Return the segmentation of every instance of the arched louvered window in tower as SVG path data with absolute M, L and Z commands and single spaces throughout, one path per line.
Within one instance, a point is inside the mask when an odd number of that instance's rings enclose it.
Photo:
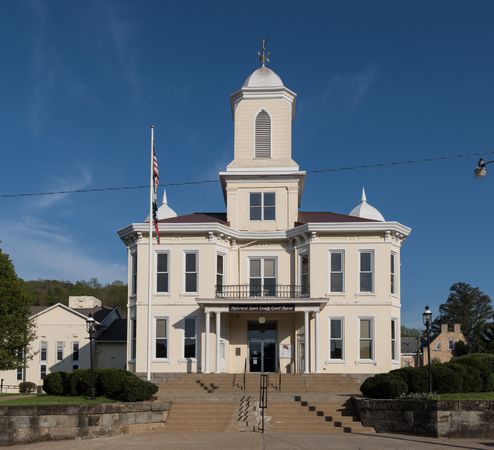
M 265 110 L 261 110 L 258 114 L 255 121 L 255 158 L 271 158 L 271 122 L 269 114 Z

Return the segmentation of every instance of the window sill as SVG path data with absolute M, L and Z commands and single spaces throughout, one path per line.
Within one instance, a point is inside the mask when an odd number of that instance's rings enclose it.
M 376 296 L 376 293 L 374 292 L 360 292 L 356 293 L 356 296 Z
M 376 365 L 376 361 L 374 360 L 364 359 L 366 360 L 359 360 L 358 359 L 357 364 L 371 364 Z
M 197 292 L 185 292 L 181 294 L 181 297 L 195 297 L 199 296 L 199 293 Z
M 167 358 L 155 358 L 150 361 L 153 363 L 170 363 L 170 360 Z
M 153 295 L 153 297 L 170 297 L 170 292 L 154 292 Z
M 180 363 L 188 363 L 192 362 L 193 363 L 197 363 L 197 358 L 182 358 L 177 361 Z
M 341 297 L 346 295 L 346 293 L 344 292 L 331 292 L 331 291 L 326 294 L 326 297 L 332 297 L 336 296 Z

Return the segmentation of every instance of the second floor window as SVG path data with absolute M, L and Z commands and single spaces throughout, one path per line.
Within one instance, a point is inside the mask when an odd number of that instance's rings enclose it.
M 79 360 L 79 342 L 73 342 L 73 346 L 72 357 L 73 362 L 78 362 Z
M 137 253 L 135 252 L 131 254 L 131 293 L 132 295 L 136 295 L 137 289 Z
M 305 255 L 301 255 L 300 259 L 301 265 L 301 292 L 304 296 L 305 295 L 309 294 L 309 258 L 308 254 L 303 254 Z
M 64 343 L 62 342 L 57 342 L 56 355 L 57 353 L 57 361 L 62 361 L 63 359 L 63 353 Z
M 373 251 L 360 251 L 360 292 L 373 292 Z
M 252 221 L 275 220 L 275 192 L 251 192 L 250 195 L 250 220 Z
M 396 255 L 395 253 L 391 253 L 390 262 L 390 275 L 391 287 L 390 285 L 391 294 L 396 294 Z
M 190 293 L 197 293 L 197 277 L 198 273 L 197 268 L 197 253 L 193 252 L 185 254 L 185 292 Z
M 46 341 L 41 341 L 40 350 L 40 361 L 45 362 L 47 361 L 47 355 L 48 345 Z
M 222 254 L 217 254 L 216 273 L 216 292 L 220 292 L 219 293 L 223 292 L 224 278 L 224 260 L 225 256 Z
M 252 258 L 250 261 L 250 279 L 249 277 L 250 293 L 251 296 L 275 296 L 276 292 L 276 266 L 274 258 Z
M 169 292 L 168 259 L 168 253 L 157 253 L 156 280 L 156 293 L 165 293 Z
M 330 292 L 344 292 L 343 278 L 344 274 L 343 267 L 343 251 L 331 251 L 330 256 Z

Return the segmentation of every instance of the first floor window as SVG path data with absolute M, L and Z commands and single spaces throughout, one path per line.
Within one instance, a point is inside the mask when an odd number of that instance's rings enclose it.
M 373 292 L 373 255 L 372 251 L 360 251 L 360 292 Z
M 136 319 L 134 318 L 130 320 L 131 336 L 131 360 L 135 360 L 136 354 Z
M 392 360 L 397 360 L 397 334 L 396 332 L 397 324 L 396 320 L 392 319 L 391 322 L 391 352 Z
M 344 292 L 343 278 L 344 274 L 343 265 L 343 251 L 331 251 L 330 256 L 330 292 Z
M 168 348 L 167 343 L 168 339 L 167 332 L 167 319 L 163 318 L 157 318 L 155 322 L 156 326 L 155 335 L 155 358 L 167 358 L 168 354 L 167 350 Z
M 343 348 L 342 319 L 330 319 L 330 360 L 343 360 Z
M 391 294 L 396 294 L 396 255 L 395 253 L 391 253 L 391 258 L 390 263 L 391 271 L 390 276 L 391 274 L 391 287 L 390 285 Z
M 56 353 L 57 357 L 57 361 L 62 361 L 63 359 L 63 353 L 64 343 L 62 342 L 57 342 Z
M 250 220 L 252 221 L 275 220 L 275 192 L 254 192 L 250 194 Z
M 168 253 L 157 253 L 157 262 L 156 285 L 156 293 L 165 293 L 169 292 L 169 284 L 168 261 Z
M 448 343 L 448 347 L 449 351 L 453 351 L 454 349 L 455 341 L 453 339 L 449 339 Z
M 23 368 L 21 367 L 19 367 L 17 368 L 16 379 L 19 381 L 23 380 Z
M 190 252 L 185 254 L 185 292 L 193 293 L 197 292 L 197 253 L 193 252 L 194 253 Z
M 436 343 L 435 349 L 436 351 L 440 351 L 441 349 L 441 343 L 440 341 Z
M 360 319 L 360 359 L 373 359 L 373 340 L 372 319 Z
M 41 364 L 40 369 L 40 378 L 43 379 L 46 377 L 47 369 L 46 364 Z
M 18 381 L 23 380 L 24 368 L 23 369 L 24 357 L 24 353 L 22 349 L 19 349 L 17 352 L 17 357 L 19 365 L 17 368 L 16 378 Z
M 184 358 L 196 358 L 197 354 L 196 350 L 197 346 L 196 321 L 195 318 L 184 319 Z
M 216 292 L 218 293 L 222 293 L 223 291 L 224 279 L 224 262 L 225 256 L 222 254 L 217 254 L 216 257 Z
M 40 350 L 40 361 L 42 362 L 46 362 L 47 360 L 47 352 L 48 346 L 47 341 L 41 341 Z

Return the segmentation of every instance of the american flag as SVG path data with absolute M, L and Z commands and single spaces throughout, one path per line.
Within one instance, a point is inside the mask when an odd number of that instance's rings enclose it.
M 153 221 L 156 233 L 157 243 L 160 244 L 160 239 L 158 223 L 157 214 L 158 209 L 157 202 L 157 193 L 159 182 L 159 172 L 154 141 L 153 143 L 153 200 L 152 211 Z

